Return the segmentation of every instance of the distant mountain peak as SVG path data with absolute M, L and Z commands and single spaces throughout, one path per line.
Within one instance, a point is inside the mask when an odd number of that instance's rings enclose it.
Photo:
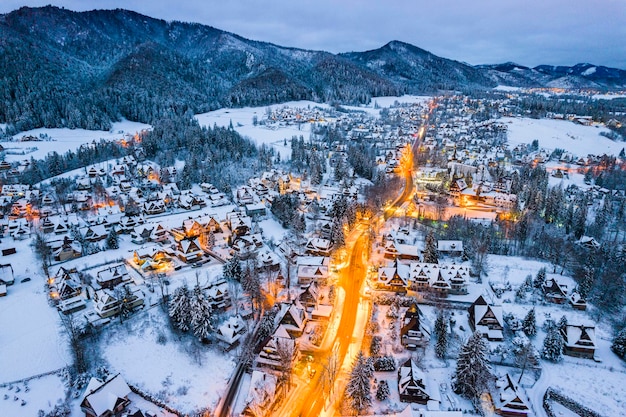
M 111 121 L 121 118 L 150 123 L 174 108 L 202 112 L 220 107 L 268 104 L 296 99 L 364 103 L 374 96 L 431 93 L 448 90 L 488 89 L 500 84 L 517 86 L 576 85 L 591 85 L 603 87 L 626 87 L 626 71 L 585 63 L 571 67 L 546 65 L 530 68 L 511 62 L 503 64 L 476 66 L 440 57 L 418 47 L 399 40 L 393 40 L 377 49 L 339 54 L 285 47 L 244 37 L 202 24 L 160 20 L 122 9 L 78 12 L 53 6 L 39 8 L 25 7 L 0 16 L 0 73 L 8 81 L 0 84 L 0 102 L 17 104 L 0 106 L 0 123 L 7 123 L 22 131 L 43 126 L 102 128 L 107 129 Z M 26 115 L 19 109 L 30 109 Z

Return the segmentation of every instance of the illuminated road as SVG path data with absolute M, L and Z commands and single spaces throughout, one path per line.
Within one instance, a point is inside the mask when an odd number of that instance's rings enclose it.
M 354 239 L 354 245 L 346 245 L 350 256 L 348 266 L 339 272 L 338 283 L 345 291 L 345 298 L 342 308 L 341 317 L 334 344 L 337 348 L 337 358 L 340 365 L 344 363 L 353 339 L 361 297 L 361 290 L 367 271 L 368 239 L 368 225 L 359 224 L 346 240 L 350 242 Z M 321 416 L 328 392 L 324 392 L 321 380 L 322 370 L 321 366 L 329 352 L 321 352 L 316 356 L 315 363 L 316 375 L 307 383 L 301 380 L 301 386 L 288 394 L 288 398 L 279 409 L 274 411 L 274 416 L 291 416 L 316 417 Z M 402 169 L 405 179 L 405 186 L 399 197 L 381 214 L 374 217 L 369 223 L 377 224 L 380 218 L 389 219 L 411 196 L 414 188 L 412 172 L 415 155 L 425 134 L 430 114 L 429 113 L 413 144 L 409 148 L 402 161 Z M 341 387 L 333 394 L 338 398 L 342 395 Z

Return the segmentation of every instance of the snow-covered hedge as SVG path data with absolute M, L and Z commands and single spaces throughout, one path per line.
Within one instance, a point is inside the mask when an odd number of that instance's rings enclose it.
M 549 402 L 550 400 L 554 400 L 575 413 L 581 416 L 592 417 L 601 417 L 600 414 L 586 407 L 581 404 L 557 391 L 550 386 L 545 393 L 543 402 L 544 408 L 549 416 L 555 416 L 555 415 Z

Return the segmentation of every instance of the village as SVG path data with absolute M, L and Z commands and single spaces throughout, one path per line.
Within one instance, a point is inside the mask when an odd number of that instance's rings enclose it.
M 586 209 L 595 214 L 608 204 L 624 206 L 624 189 L 589 178 L 611 166 L 624 167 L 623 143 L 610 143 L 612 153 L 582 154 L 575 148 L 551 148 L 542 138 L 527 134 L 526 143 L 510 143 L 520 117 L 509 97 L 483 100 L 449 96 L 390 103 L 380 109 L 274 106 L 249 118 L 255 129 L 275 131 L 294 126 L 311 137 L 301 149 L 306 155 L 320 153 L 320 167 L 294 152 L 299 140 L 291 140 L 291 164 L 299 157 L 304 168 L 291 170 L 285 162 L 248 179 L 245 184 L 227 191 L 203 181 L 183 190 L 177 185 L 184 162 L 164 167 L 142 157 L 140 133 L 127 139 L 135 153 L 62 174 L 32 186 L 16 182 L 27 161 L 0 164 L 3 181 L 0 198 L 3 213 L 0 270 L 0 315 L 34 298 L 47 304 L 36 310 L 49 323 L 62 323 L 46 332 L 56 340 L 73 339 L 70 329 L 79 328 L 99 348 L 82 352 L 101 361 L 105 370 L 67 388 L 72 413 L 94 417 L 125 412 L 131 416 L 212 415 L 284 416 L 302 393 L 321 394 L 324 415 L 348 415 L 349 400 L 342 399 L 352 367 L 363 355 L 372 361 L 370 405 L 360 415 L 443 417 L 493 413 L 504 416 L 609 415 L 623 406 L 623 387 L 596 403 L 593 388 L 608 373 L 624 377 L 624 362 L 610 350 L 614 330 L 587 301 L 589 293 L 557 258 L 540 260 L 522 256 L 523 243 L 516 242 L 518 215 L 529 204 L 520 171 L 544 167 L 546 186 L 561 187 L 562 201 L 574 204 L 584 192 Z M 476 334 L 485 342 L 493 380 L 476 404 L 452 386 L 464 344 Z M 27 375 L 1 375 L 0 411 L 30 407 L 28 376 L 68 368 L 80 346 L 54 356 L 55 366 Z M 504 249 L 496 255 L 447 223 L 456 219 L 492 229 Z M 355 296 L 359 306 L 344 358 L 338 354 L 344 303 Z M 147 371 L 157 350 L 174 368 L 181 363 L 204 372 Z M 601 235 L 585 234 L 593 222 L 590 216 L 574 244 L 582 250 L 598 250 Z M 352 276 L 354 254 L 362 239 L 366 242 L 363 281 Z M 43 342 L 17 325 L 5 336 L 29 345 Z M 595 129 L 589 116 L 554 116 L 552 121 Z M 371 204 L 371 188 L 406 176 L 405 186 L 377 192 L 378 206 Z M 146 353 L 146 364 L 122 359 L 113 352 L 132 348 Z M 623 245 L 626 231 L 616 224 L 603 235 Z M 562 381 L 583 378 L 590 368 L 596 373 L 574 389 Z M 367 148 L 370 166 L 354 155 Z M 361 284 L 348 294 L 347 279 Z M 62 402 L 60 396 L 48 400 L 52 406 Z M 282 149 L 288 140 L 273 143 Z M 370 179 L 360 174 L 372 170 Z M 222 363 L 212 375 L 212 365 Z

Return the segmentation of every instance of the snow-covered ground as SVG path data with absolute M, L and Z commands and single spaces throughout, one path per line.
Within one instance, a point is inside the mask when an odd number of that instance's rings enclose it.
M 583 158 L 589 154 L 601 155 L 606 154 L 618 155 L 624 146 L 624 142 L 617 142 L 600 135 L 601 132 L 609 132 L 608 128 L 596 126 L 585 126 L 562 120 L 504 117 L 498 120 L 508 126 L 508 141 L 510 148 L 522 143 L 530 144 L 533 140 L 537 139 L 541 148 L 552 150 L 560 148 Z
M 40 128 L 18 133 L 13 136 L 14 142 L 0 142 L 5 149 L 7 162 L 18 161 L 31 158 L 42 159 L 49 153 L 55 151 L 62 154 L 70 150 L 75 150 L 83 144 L 102 139 L 107 140 L 118 140 L 124 138 L 126 134 L 133 135 L 152 126 L 141 123 L 124 120 L 124 121 L 113 123 L 111 130 L 107 131 L 61 128 Z M 20 142 L 19 140 L 24 136 L 33 136 L 39 138 L 41 135 L 47 135 L 47 139 L 40 141 L 34 141 Z
M 45 280 L 40 271 L 39 262 L 35 260 L 29 240 L 12 242 L 10 238 L 3 239 L 2 249 L 8 245 L 16 248 L 17 253 L 3 257 L 2 264 L 11 263 L 15 277 L 15 284 L 7 288 L 8 295 L 0 299 L 0 371 L 0 383 L 8 382 L 59 369 L 71 363 L 72 359 L 66 347 L 67 345 L 61 331 L 59 317 L 56 309 L 48 304 L 48 297 L 44 288 Z M 29 277 L 30 281 L 20 282 Z
M 235 108 L 226 108 L 195 115 L 200 125 L 210 127 L 216 125 L 220 127 L 228 127 L 231 122 L 235 130 L 243 136 L 247 136 L 258 145 L 265 144 L 274 148 L 281 156 L 281 160 L 289 159 L 291 152 L 289 142 L 292 137 L 302 135 L 308 141 L 311 127 L 310 123 L 295 124 L 279 126 L 273 125 L 253 125 L 253 119 L 256 115 L 259 122 L 263 119 L 269 109 L 279 109 L 284 107 L 305 109 L 314 108 L 330 109 L 328 104 L 303 100 L 301 101 L 292 101 L 268 106 Z M 373 97 L 368 105 L 356 106 L 343 106 L 344 108 L 363 111 L 377 118 L 382 108 L 389 107 L 397 103 L 425 103 L 433 97 L 409 95 L 402 96 Z M 287 146 L 283 145 L 286 138 Z
M 64 383 L 58 375 L 54 374 L 38 378 L 33 379 L 23 384 L 23 382 L 4 387 L 0 387 L 0 416 L 12 417 L 25 416 L 37 416 L 39 410 L 43 410 L 48 413 L 64 396 Z
M 235 367 L 235 363 L 231 356 L 226 355 L 217 347 L 209 347 L 201 346 L 189 336 L 182 336 L 171 332 L 169 324 L 162 313 L 155 308 L 131 318 L 127 326 L 114 327 L 104 332 L 103 356 L 113 371 L 122 373 L 127 381 L 180 411 L 188 413 L 206 407 L 214 408 L 225 389 L 227 381 Z
M 259 107 L 248 107 L 233 109 L 227 108 L 201 114 L 195 116 L 200 125 L 210 127 L 216 125 L 219 127 L 225 127 L 229 126 L 231 122 L 236 131 L 242 135 L 248 137 L 258 145 L 265 144 L 274 148 L 281 155 L 281 159 L 286 160 L 291 156 L 290 139 L 294 136 L 298 136 L 303 135 L 306 140 L 308 140 L 311 126 L 309 123 L 298 124 L 294 124 L 278 127 L 274 125 L 270 126 L 260 125 L 262 124 L 253 125 L 253 119 L 255 115 L 260 122 L 265 116 L 268 108 L 273 109 L 279 109 L 283 107 L 300 108 L 314 107 L 329 108 L 329 105 L 317 103 L 310 101 L 293 101 L 275 105 Z M 285 138 L 287 141 L 287 146 L 283 146 Z

